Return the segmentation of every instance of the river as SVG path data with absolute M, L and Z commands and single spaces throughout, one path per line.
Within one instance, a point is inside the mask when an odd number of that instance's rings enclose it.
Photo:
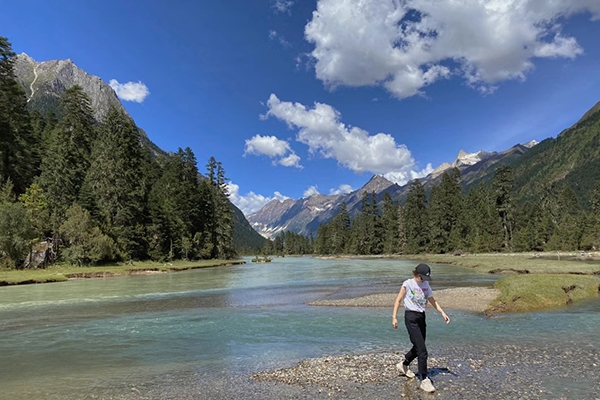
M 382 292 L 397 292 L 403 280 L 411 276 L 415 261 L 382 259 L 328 260 L 286 257 L 263 264 L 251 263 L 249 257 L 244 265 L 203 269 L 176 273 L 74 280 L 68 282 L 0 288 L 0 399 L 144 398 L 144 389 L 159 381 L 164 385 L 172 384 L 171 393 L 175 393 L 184 376 L 187 384 L 200 381 L 206 385 L 225 376 L 247 376 L 264 369 L 288 367 L 305 358 L 348 353 L 356 354 L 394 349 L 405 351 L 408 344 L 405 332 L 390 327 L 391 308 L 310 307 L 304 303 L 322 298 L 342 298 Z M 535 313 L 505 315 L 489 318 L 469 312 L 451 311 L 452 324 L 447 325 L 434 313 L 428 318 L 428 340 L 438 346 L 484 345 L 490 341 L 545 347 L 586 344 L 593 351 L 600 350 L 600 301 L 590 301 L 573 307 Z M 466 268 L 448 265 L 432 265 L 433 290 L 461 286 L 490 286 L 499 276 L 478 273 Z

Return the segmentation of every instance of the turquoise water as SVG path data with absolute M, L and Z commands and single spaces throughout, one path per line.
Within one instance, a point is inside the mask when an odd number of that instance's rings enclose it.
M 391 308 L 307 307 L 306 302 L 326 297 L 331 298 L 352 297 L 375 292 L 396 292 L 414 267 L 415 261 L 389 260 L 320 260 L 312 258 L 278 258 L 267 264 L 248 263 L 244 265 L 206 269 L 177 273 L 101 279 L 76 280 L 60 283 L 0 288 L 0 398 L 44 398 L 54 393 L 74 393 L 93 386 L 115 385 L 190 369 L 203 376 L 214 374 L 248 374 L 262 369 L 289 366 L 304 358 L 333 354 L 407 349 L 408 340 L 404 331 L 391 329 Z M 449 311 L 452 323 L 448 325 L 433 311 L 428 317 L 428 341 L 436 346 L 460 346 L 492 340 L 504 343 L 530 343 L 544 346 L 584 343 L 596 349 L 600 348 L 597 328 L 600 324 L 600 302 L 596 300 L 573 307 L 546 312 L 510 315 L 488 318 L 467 312 Z M 433 290 L 457 286 L 490 286 L 499 276 L 477 273 L 465 268 L 447 265 L 433 265 Z

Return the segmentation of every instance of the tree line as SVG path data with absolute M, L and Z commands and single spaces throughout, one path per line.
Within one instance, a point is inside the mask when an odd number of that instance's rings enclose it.
M 51 111 L 45 114 L 28 110 L 26 94 L 14 76 L 14 53 L 7 39 L 0 36 L 0 266 L 18 268 L 44 242 L 52 242 L 62 260 L 79 265 L 87 265 L 104 262 L 149 259 L 160 260 L 234 257 L 232 212 L 227 190 L 225 172 L 221 163 L 211 157 L 207 163 L 205 178 L 199 174 L 196 157 L 189 147 L 167 156 L 156 156 L 140 143 L 140 132 L 130 117 L 114 107 L 110 108 L 102 121 L 95 121 L 90 99 L 79 85 L 66 90 L 60 101 L 59 111 L 60 119 Z
M 339 211 L 332 220 L 319 226 L 314 241 L 314 252 L 318 254 L 354 254 L 359 255 L 478 252 L 599 250 L 600 246 L 600 182 L 596 183 L 590 197 L 590 202 L 582 207 L 573 189 L 567 184 L 555 184 L 547 187 L 543 195 L 536 199 L 516 200 L 513 172 L 509 166 L 496 169 L 492 182 L 480 184 L 466 193 L 462 192 L 459 169 L 453 169 L 444 173 L 440 185 L 433 187 L 428 194 L 419 180 L 411 180 L 405 204 L 395 204 L 387 192 L 379 204 L 375 193 L 364 192 L 360 209 L 352 219 L 345 204 L 341 204 Z

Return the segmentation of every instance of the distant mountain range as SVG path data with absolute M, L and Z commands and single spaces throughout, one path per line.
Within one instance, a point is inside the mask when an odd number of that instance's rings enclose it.
M 38 62 L 23 52 L 15 57 L 15 76 L 25 91 L 28 101 L 28 108 L 43 113 L 51 111 L 56 113 L 60 117 L 59 105 L 62 94 L 68 89 L 76 85 L 81 86 L 86 94 L 90 97 L 94 113 L 94 118 L 99 122 L 103 120 L 112 105 L 123 112 L 133 120 L 122 105 L 114 90 L 100 78 L 89 74 L 75 65 L 70 59 Z M 235 205 L 231 204 L 233 212 L 234 226 L 234 245 L 238 248 L 260 248 L 266 240 L 252 228 L 241 211 Z M 141 144 L 151 150 L 155 156 L 162 155 L 168 156 L 168 153 L 160 148 L 150 140 L 145 132 L 138 127 Z M 184 143 L 179 147 L 187 147 Z
M 454 161 L 442 164 L 426 177 L 420 180 L 426 191 L 439 184 L 444 172 L 455 167 L 460 170 L 463 189 L 467 190 L 482 182 L 490 182 L 496 169 L 501 166 L 510 166 L 513 171 L 516 198 L 522 201 L 549 193 L 562 185 L 569 185 L 577 195 L 581 206 L 585 208 L 589 204 L 590 194 L 595 184 L 600 181 L 600 101 L 582 116 L 577 123 L 554 138 L 549 138 L 539 143 L 534 140 L 524 144 L 518 144 L 502 152 L 485 152 L 467 153 L 461 150 Z M 381 201 L 385 193 L 389 193 L 395 202 L 404 202 L 410 184 L 399 186 L 375 174 L 365 186 L 348 194 L 330 196 L 319 194 L 304 199 L 294 200 L 288 199 L 283 202 L 274 199 L 257 212 L 247 217 L 252 226 L 265 237 L 273 238 L 280 232 L 287 230 L 307 235 L 315 232 L 320 224 L 328 221 L 336 215 L 342 202 L 345 202 L 350 215 L 354 215 L 360 209 L 362 194 L 366 191 L 375 193 L 378 201 Z
M 281 232 L 287 230 L 306 235 L 316 232 L 319 224 L 327 222 L 337 214 L 341 205 L 344 201 L 351 216 L 355 214 L 360 210 L 362 197 L 365 192 L 375 193 L 378 201 L 382 200 L 385 193 L 389 193 L 395 202 L 403 202 L 408 192 L 409 184 L 401 186 L 390 181 L 379 175 L 374 175 L 363 187 L 348 194 L 328 195 L 318 194 L 298 200 L 287 199 L 283 201 L 273 200 L 267 204 L 260 210 L 246 217 L 252 226 L 263 236 L 271 239 Z M 490 177 L 496 167 L 510 163 L 536 145 L 537 141 L 531 141 L 523 145 L 519 144 L 503 152 L 489 152 L 481 151 L 474 153 L 467 153 L 461 150 L 454 161 L 442 164 L 426 177 L 420 180 L 427 191 L 439 183 L 444 172 L 452 168 L 459 168 L 465 186 Z

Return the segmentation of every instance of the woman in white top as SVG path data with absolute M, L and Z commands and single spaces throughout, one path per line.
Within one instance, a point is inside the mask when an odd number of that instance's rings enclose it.
M 428 355 L 425 342 L 426 336 L 426 324 L 425 309 L 428 302 L 439 312 L 448 324 L 450 319 L 433 297 L 433 293 L 429 285 L 430 277 L 430 267 L 426 264 L 420 263 L 413 272 L 414 277 L 403 282 L 402 287 L 395 301 L 392 318 L 392 325 L 395 330 L 398 326 L 397 313 L 402 301 L 405 308 L 405 324 L 413 347 L 406 353 L 404 361 L 396 365 L 400 372 L 411 379 L 416 376 L 408 367 L 411 362 L 416 358 L 418 359 L 418 374 L 421 381 L 420 388 L 427 392 L 433 392 L 435 389 L 431 381 L 427 376 L 427 359 Z

